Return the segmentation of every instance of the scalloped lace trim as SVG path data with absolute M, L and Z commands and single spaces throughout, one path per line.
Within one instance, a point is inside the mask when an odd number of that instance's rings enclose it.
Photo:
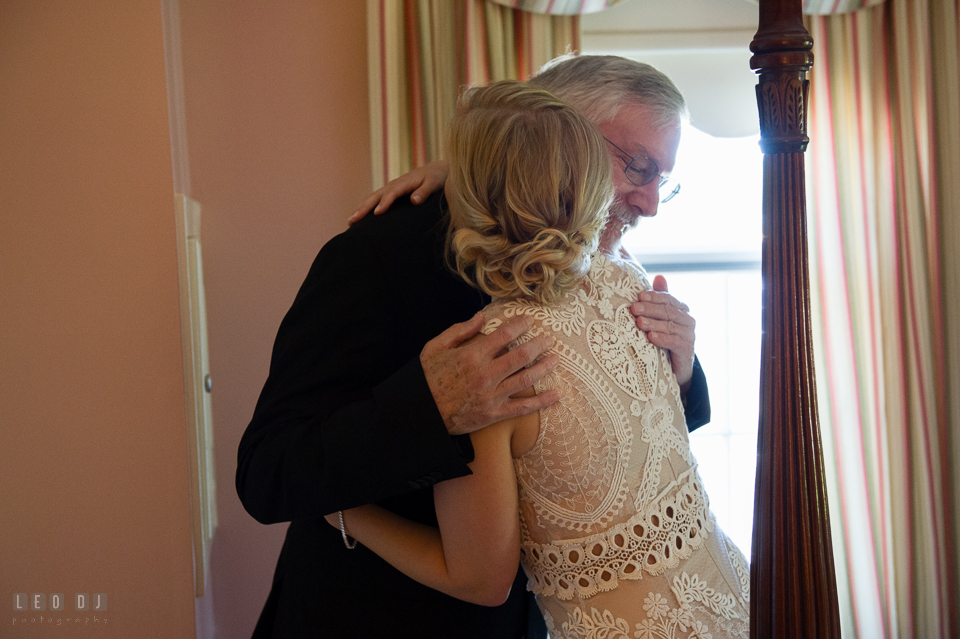
M 714 529 L 709 517 L 707 500 L 699 477 L 694 466 L 669 485 L 647 509 L 601 533 L 580 539 L 547 544 L 525 541 L 521 550 L 521 558 L 529 579 L 528 589 L 537 594 L 569 600 L 576 596 L 584 598 L 616 588 L 620 580 L 642 580 L 644 572 L 656 575 L 676 566 L 702 546 L 706 537 Z

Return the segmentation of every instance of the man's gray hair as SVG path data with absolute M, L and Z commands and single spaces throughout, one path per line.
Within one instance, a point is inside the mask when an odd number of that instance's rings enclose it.
M 596 125 L 612 120 L 623 105 L 635 105 L 647 107 L 655 114 L 657 123 L 662 126 L 681 118 L 688 117 L 684 97 L 667 76 L 650 65 L 618 56 L 567 54 L 556 58 L 544 65 L 530 83 L 547 90 L 564 100 L 583 114 Z

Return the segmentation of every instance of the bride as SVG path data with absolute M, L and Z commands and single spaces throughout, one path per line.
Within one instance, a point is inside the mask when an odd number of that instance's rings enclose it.
M 537 413 L 500 422 L 471 435 L 476 456 L 469 476 L 438 483 L 434 488 L 439 529 L 417 524 L 371 504 L 326 517 L 351 544 L 351 536 L 411 578 L 452 596 L 491 607 L 504 602 L 521 561 L 552 638 L 635 637 L 646 639 L 747 637 L 749 632 L 749 568 L 742 554 L 717 526 L 691 454 L 679 388 L 666 351 L 651 344 L 635 324 L 628 306 L 650 285 L 642 268 L 617 249 L 620 240 L 604 230 L 613 196 L 610 160 L 603 136 L 582 115 L 547 92 L 519 82 L 502 82 L 465 92 L 451 130 L 446 194 L 450 211 L 448 245 L 451 268 L 495 300 L 484 311 L 487 333 L 517 314 L 533 317 L 535 327 L 511 347 L 518 348 L 540 334 L 552 339 L 551 356 L 560 358 L 556 370 L 525 392 L 532 394 L 556 388 L 561 401 Z

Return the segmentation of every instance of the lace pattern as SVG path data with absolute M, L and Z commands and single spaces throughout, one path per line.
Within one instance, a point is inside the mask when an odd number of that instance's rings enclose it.
M 537 594 L 555 596 L 561 600 L 569 600 L 576 596 L 587 598 L 599 592 L 615 588 L 621 579 L 634 580 L 643 579 L 643 572 L 656 575 L 676 566 L 698 548 L 713 528 L 705 496 L 698 476 L 693 468 L 678 482 L 670 485 L 664 495 L 641 513 L 598 534 L 557 544 L 539 544 L 528 541 L 522 544 L 521 559 L 529 577 L 528 589 Z
M 532 503 L 540 519 L 582 534 L 611 522 L 629 497 L 625 475 L 631 452 L 633 433 L 626 426 L 626 412 L 621 402 L 588 361 L 565 345 L 559 344 L 556 350 L 561 360 L 558 371 L 546 379 L 538 390 L 555 389 L 564 399 L 555 409 L 542 413 L 544 421 L 535 447 L 515 464 L 522 499 Z M 596 379 L 598 383 L 586 386 L 576 382 L 585 377 Z
M 615 322 L 600 320 L 591 322 L 587 329 L 587 344 L 596 361 L 600 364 L 617 386 L 629 395 L 639 401 L 647 401 L 658 393 L 657 383 L 660 361 L 658 350 L 636 329 L 633 316 L 630 312 L 628 305 L 624 304 L 615 311 Z
M 680 392 L 667 352 L 653 345 L 636 326 L 629 307 L 650 284 L 640 265 L 595 255 L 587 278 L 558 305 L 544 306 L 525 300 L 499 300 L 486 309 L 488 334 L 508 319 L 522 314 L 534 318 L 534 327 L 510 348 L 539 334 L 553 334 L 560 362 L 554 372 L 537 383 L 537 393 L 556 388 L 562 400 L 540 411 L 540 433 L 532 449 L 515 461 L 520 499 L 522 563 L 554 639 L 633 637 L 722 639 L 748 636 L 749 572 L 745 559 L 715 525 L 689 444 Z
M 725 544 L 734 570 L 738 579 L 739 591 L 739 595 L 741 602 L 744 607 L 749 608 L 750 598 L 750 571 L 749 566 L 738 549 L 729 538 L 724 535 Z

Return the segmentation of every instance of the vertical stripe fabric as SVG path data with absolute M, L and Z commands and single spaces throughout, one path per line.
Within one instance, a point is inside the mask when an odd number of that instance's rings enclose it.
M 854 13 L 810 18 L 816 63 L 811 73 L 809 172 L 810 247 L 822 426 L 828 474 L 844 636 L 871 639 L 881 637 L 960 637 L 958 578 L 960 491 L 960 306 L 960 84 L 958 0 L 888 0 L 885 4 Z
M 447 127 L 455 112 L 457 98 L 463 86 L 486 84 L 501 79 L 528 79 L 545 63 L 556 56 L 579 48 L 579 17 L 534 14 L 482 0 L 368 0 L 368 61 L 373 182 L 376 188 L 420 165 L 442 157 Z
M 937 54 L 933 56 L 934 124 L 939 142 L 934 150 L 934 166 L 942 179 L 937 181 L 936 198 L 939 213 L 940 249 L 944 298 L 944 341 L 942 345 L 947 373 L 946 412 L 946 432 L 938 443 L 947 454 L 948 463 L 944 469 L 943 484 L 952 486 L 953 526 L 953 560 L 957 570 L 951 576 L 955 585 L 960 578 L 960 515 L 960 446 L 960 294 L 960 224 L 960 147 L 960 61 L 960 0 L 947 0 L 931 4 L 931 47 Z M 960 602 L 955 599 L 950 603 L 952 607 L 952 631 L 960 635 Z

